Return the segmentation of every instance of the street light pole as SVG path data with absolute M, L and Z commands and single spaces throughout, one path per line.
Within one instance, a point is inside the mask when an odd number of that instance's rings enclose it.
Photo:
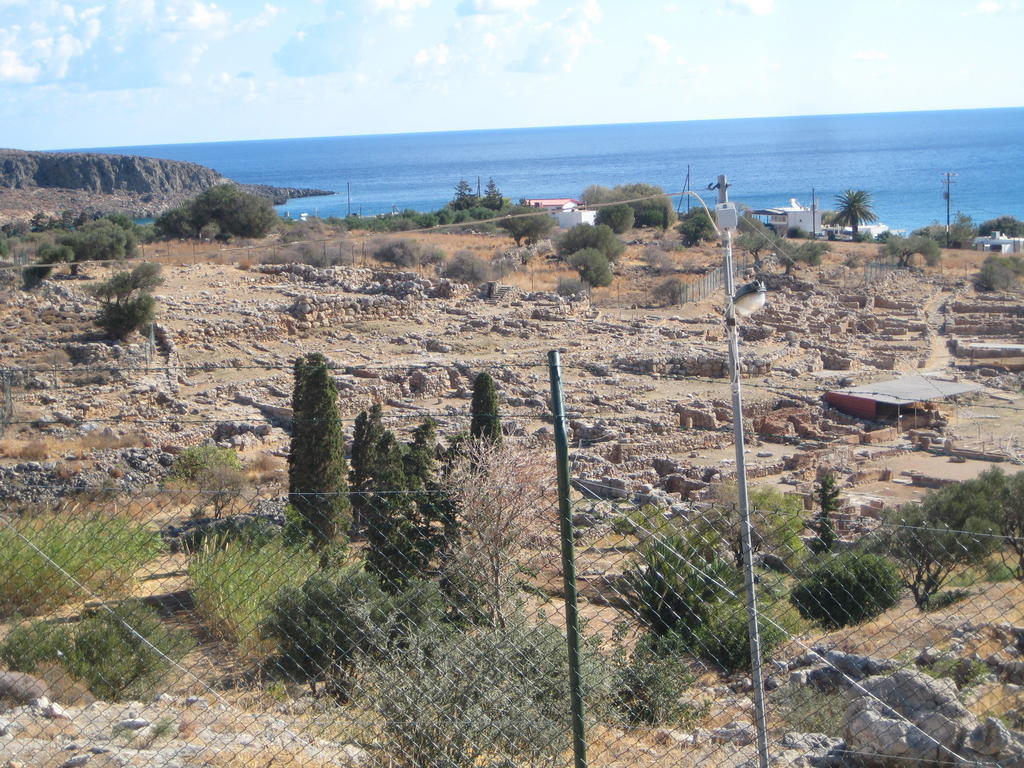
M 744 583 L 747 606 L 756 733 L 760 768 L 769 768 L 769 757 L 758 614 L 752 555 L 752 539 L 746 471 L 738 343 L 732 251 L 732 230 L 738 226 L 738 215 L 735 205 L 728 202 L 728 185 L 726 176 L 720 175 L 718 179 L 718 203 L 716 213 L 723 240 L 724 254 L 726 304 L 726 322 L 733 409 L 733 420 L 739 505 L 741 542 L 744 568 Z

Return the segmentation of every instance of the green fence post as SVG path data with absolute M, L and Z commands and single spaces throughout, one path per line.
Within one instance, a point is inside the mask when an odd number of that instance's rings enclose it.
M 580 634 L 578 610 L 573 527 L 570 499 L 570 487 L 568 447 L 561 382 L 560 355 L 556 349 L 548 352 L 557 465 L 560 527 L 569 669 L 570 705 L 572 725 L 572 738 L 575 768 L 587 768 L 587 747 L 585 737 L 584 705 L 580 667 Z

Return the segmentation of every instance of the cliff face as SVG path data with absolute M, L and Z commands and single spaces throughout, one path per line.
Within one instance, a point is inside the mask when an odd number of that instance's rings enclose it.
M 155 216 L 218 184 L 234 183 L 213 169 L 194 163 L 134 156 L 91 153 L 53 153 L 0 149 L 0 225 L 6 220 L 27 220 L 37 213 L 53 215 L 65 210 L 95 214 L 118 212 L 137 217 Z M 280 204 L 291 198 L 330 195 L 331 191 L 315 189 L 283 188 L 260 185 L 239 185 L 248 191 Z
M 106 194 L 128 193 L 165 195 L 196 194 L 210 187 L 228 181 L 214 170 L 194 163 L 133 156 L 83 153 L 49 153 L 0 150 L 0 189 L 59 188 Z

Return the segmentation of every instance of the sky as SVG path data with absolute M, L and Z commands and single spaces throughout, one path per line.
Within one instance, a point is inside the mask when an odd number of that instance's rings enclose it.
M 1024 106 L 1024 71 L 1016 51 L 1024 30 L 1024 0 L 429 0 L 274 0 L 270 2 L 179 0 L 0 0 L 0 147 L 47 149 L 297 137 L 840 113 Z

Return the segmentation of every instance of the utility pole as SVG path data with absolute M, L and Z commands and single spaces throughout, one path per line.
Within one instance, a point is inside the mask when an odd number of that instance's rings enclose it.
M 816 202 L 815 189 L 816 188 L 812 187 L 812 203 L 811 207 L 812 217 L 812 233 L 816 241 L 817 238 L 817 231 L 816 208 Z
M 951 195 L 951 185 L 957 182 L 952 179 L 959 174 L 954 172 L 948 171 L 943 173 L 943 182 L 945 186 L 944 197 L 946 204 L 946 247 L 950 248 L 950 225 Z
M 735 302 L 736 292 L 734 283 L 732 249 L 732 230 L 738 227 L 738 212 L 734 204 L 729 203 L 727 176 L 719 175 L 717 180 L 718 200 L 716 216 L 723 241 L 726 303 L 726 324 L 733 406 L 733 420 L 740 521 L 741 544 L 744 570 L 744 586 L 747 603 L 748 631 L 750 645 L 752 681 L 759 768 L 769 768 L 769 758 L 758 612 L 752 553 L 752 535 L 745 461 L 745 448 L 740 380 L 740 364 Z
M 686 205 L 687 215 L 690 211 L 690 189 L 691 173 L 690 166 L 688 163 L 687 168 L 686 183 L 685 187 L 686 193 Z

